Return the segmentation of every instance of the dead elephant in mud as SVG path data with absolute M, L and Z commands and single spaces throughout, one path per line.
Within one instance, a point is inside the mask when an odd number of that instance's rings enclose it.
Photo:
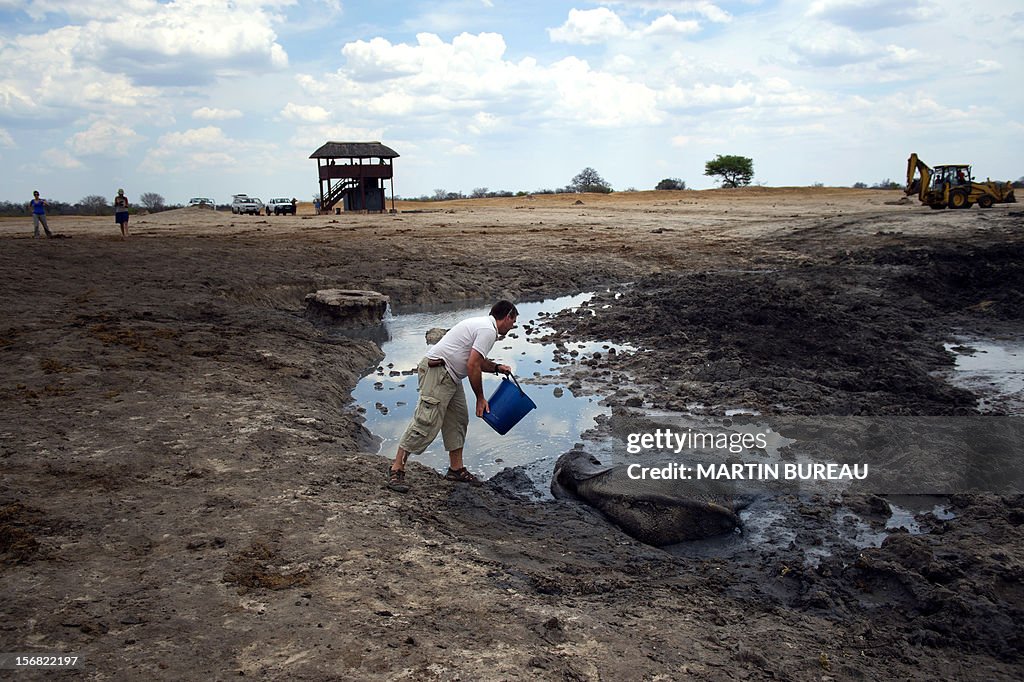
M 592 506 L 632 537 L 652 546 L 663 546 L 730 533 L 740 526 L 740 520 L 736 512 L 738 508 L 728 490 L 714 481 L 668 480 L 633 480 L 627 473 L 627 465 L 603 466 L 599 460 L 582 450 L 576 449 L 564 454 L 556 461 L 551 487 L 552 494 L 557 498 L 581 500 Z

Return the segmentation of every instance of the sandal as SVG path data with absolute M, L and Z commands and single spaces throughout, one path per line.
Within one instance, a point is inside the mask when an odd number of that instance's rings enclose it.
M 483 483 L 465 467 L 463 467 L 457 470 L 449 468 L 444 478 L 450 481 L 468 483 L 473 486 L 479 486 Z
M 405 493 L 409 491 L 410 487 L 405 481 L 405 471 L 391 469 L 389 465 L 387 475 L 387 487 L 396 492 Z

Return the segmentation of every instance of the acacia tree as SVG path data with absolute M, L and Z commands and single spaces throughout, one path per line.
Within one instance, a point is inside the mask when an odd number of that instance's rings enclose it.
M 591 167 L 586 167 L 578 174 L 573 178 L 568 187 L 572 191 L 578 193 L 590 192 L 597 193 L 610 193 L 613 191 L 611 185 L 603 179 L 597 171 Z
M 165 204 L 165 198 L 156 192 L 147 192 L 140 195 L 139 202 L 147 209 L 151 211 L 159 211 L 163 209 Z
M 724 185 L 732 188 L 749 185 L 753 176 L 753 162 L 751 158 L 734 155 L 717 155 L 714 160 L 706 162 L 705 171 L 705 176 L 719 176 Z

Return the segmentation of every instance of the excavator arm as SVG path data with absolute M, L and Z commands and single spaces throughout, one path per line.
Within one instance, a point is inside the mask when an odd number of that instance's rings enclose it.
M 920 200 L 924 203 L 932 175 L 932 169 L 919 159 L 916 153 L 912 153 L 908 159 L 907 174 L 907 182 L 905 190 L 906 195 L 917 194 Z M 915 181 L 915 175 L 919 173 L 921 175 L 919 181 Z

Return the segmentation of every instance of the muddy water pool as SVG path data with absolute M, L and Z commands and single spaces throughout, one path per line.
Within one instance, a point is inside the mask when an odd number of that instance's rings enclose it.
M 488 479 L 506 467 L 523 466 L 540 494 L 546 497 L 554 462 L 611 410 L 601 404 L 601 396 L 576 396 L 561 375 L 564 359 L 609 352 L 612 343 L 567 343 L 559 351 L 555 344 L 539 342 L 550 330 L 543 325 L 546 318 L 560 311 L 578 307 L 591 298 L 589 293 L 518 305 L 520 312 L 517 326 L 505 339 L 497 341 L 490 357 L 510 366 L 538 407 L 505 436 L 499 436 L 483 422 L 472 416 L 464 458 L 469 469 Z M 400 310 L 388 316 L 377 340 L 386 356 L 356 387 L 352 396 L 364 415 L 367 429 L 380 440 L 380 454 L 392 458 L 398 441 L 412 417 L 417 399 L 415 367 L 429 347 L 424 336 L 429 328 L 448 328 L 466 317 L 487 315 L 489 303 L 474 306 Z M 995 342 L 981 339 L 959 339 L 947 347 L 957 355 L 957 364 L 949 380 L 990 396 L 978 406 L 1019 413 L 1024 400 L 1024 344 Z M 839 507 L 828 524 L 827 540 L 805 547 L 805 562 L 811 566 L 832 553 L 834 543 L 849 543 L 859 547 L 878 546 L 887 534 L 901 528 L 913 534 L 922 532 L 917 519 L 923 514 L 940 520 L 950 518 L 944 497 L 910 496 L 889 498 L 891 516 L 884 528 L 872 527 L 852 511 Z M 795 541 L 802 525 L 788 505 L 770 495 L 757 497 L 742 513 L 743 533 L 675 546 L 668 551 L 689 556 L 732 556 L 760 545 L 786 546 Z M 679 426 L 761 431 L 770 435 L 765 461 L 778 461 L 778 448 L 786 444 L 754 411 L 738 407 L 728 412 L 723 423 L 699 414 L 674 414 Z M 623 442 L 613 437 L 590 441 L 586 447 L 607 464 L 623 463 Z M 441 472 L 449 464 L 440 437 L 416 460 Z M 501 381 L 492 375 L 484 375 L 484 391 L 489 397 Z M 754 420 L 746 427 L 730 423 L 729 417 L 743 415 Z M 616 352 L 634 352 L 634 348 L 618 346 Z M 670 417 L 648 409 L 649 417 Z M 472 392 L 466 388 L 469 405 L 473 407 Z
M 955 343 L 949 343 L 944 347 L 955 355 L 955 366 L 948 378 L 952 383 L 979 394 L 978 410 L 982 413 L 1024 414 L 1024 340 L 1001 340 L 972 337 L 958 337 Z

